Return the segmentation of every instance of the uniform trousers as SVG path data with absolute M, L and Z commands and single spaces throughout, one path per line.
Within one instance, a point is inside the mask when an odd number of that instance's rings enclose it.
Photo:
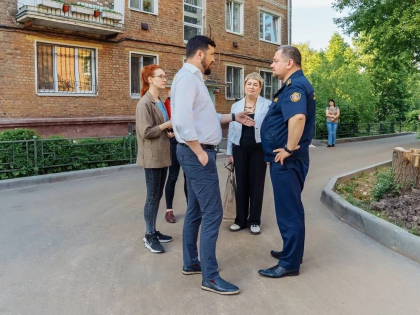
M 279 163 L 270 163 L 270 173 L 273 189 L 277 222 L 283 241 L 282 257 L 277 264 L 289 270 L 299 270 L 301 260 L 303 256 L 305 237 L 305 225 L 304 208 L 301 199 L 301 193 L 303 189 L 305 180 L 309 167 L 309 158 L 302 158 L 304 159 L 285 160 L 283 166 Z

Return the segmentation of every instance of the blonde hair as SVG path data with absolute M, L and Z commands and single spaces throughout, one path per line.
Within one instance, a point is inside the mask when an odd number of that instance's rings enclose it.
M 262 88 L 264 84 L 264 80 L 257 72 L 253 72 L 249 74 L 245 77 L 245 86 L 247 82 L 247 81 L 253 79 L 251 80 L 255 80 L 259 82 L 260 84 L 260 88 Z

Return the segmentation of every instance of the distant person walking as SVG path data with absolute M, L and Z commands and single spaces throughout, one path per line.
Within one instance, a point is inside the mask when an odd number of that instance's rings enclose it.
M 172 237 L 162 234 L 156 230 L 156 221 L 160 200 L 162 196 L 167 174 L 167 170 L 171 163 L 169 138 L 175 135 L 167 130 L 173 128 L 167 112 L 159 96 L 160 90 L 165 89 L 167 78 L 162 68 L 157 65 L 150 65 L 144 67 L 141 72 L 141 79 L 142 83 L 141 98 L 138 103 L 136 113 L 136 130 L 138 146 L 137 160 L 137 164 L 144 168 L 146 183 L 147 194 L 144 209 L 144 216 L 146 227 L 146 233 L 143 240 L 145 247 L 154 253 L 160 253 L 165 251 L 161 243 L 172 241 Z
M 336 139 L 336 135 L 340 113 L 340 112 L 339 108 L 335 105 L 335 101 L 332 99 L 329 100 L 329 105 L 326 109 L 326 116 L 327 120 L 326 122 L 328 133 L 328 143 L 327 147 L 335 147 Z

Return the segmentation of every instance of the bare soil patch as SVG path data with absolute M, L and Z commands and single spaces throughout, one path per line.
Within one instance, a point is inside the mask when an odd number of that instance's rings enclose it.
M 420 190 L 413 189 L 408 193 L 401 195 L 399 186 L 393 181 L 393 177 L 390 168 L 384 167 L 375 172 L 363 173 L 359 176 L 355 177 L 344 183 L 340 184 L 335 188 L 336 192 L 346 199 L 350 203 L 364 210 L 407 230 L 409 232 L 416 235 L 420 235 Z

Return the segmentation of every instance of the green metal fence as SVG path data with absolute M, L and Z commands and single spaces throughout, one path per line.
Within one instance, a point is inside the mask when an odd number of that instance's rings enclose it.
M 108 166 L 135 163 L 137 154 L 137 144 L 136 137 L 130 133 L 125 137 L 106 137 L 84 138 L 61 138 L 39 139 L 35 136 L 32 140 L 10 141 L 4 141 L 0 142 L 0 179 L 11 178 L 43 174 Z
M 342 138 L 359 137 L 375 135 L 397 133 L 402 131 L 402 126 L 401 122 L 383 122 L 381 123 L 369 123 L 347 124 L 338 124 L 337 134 L 337 138 Z M 328 138 L 328 133 L 326 125 L 319 127 L 319 126 L 315 129 L 315 133 L 314 138 L 319 140 Z

